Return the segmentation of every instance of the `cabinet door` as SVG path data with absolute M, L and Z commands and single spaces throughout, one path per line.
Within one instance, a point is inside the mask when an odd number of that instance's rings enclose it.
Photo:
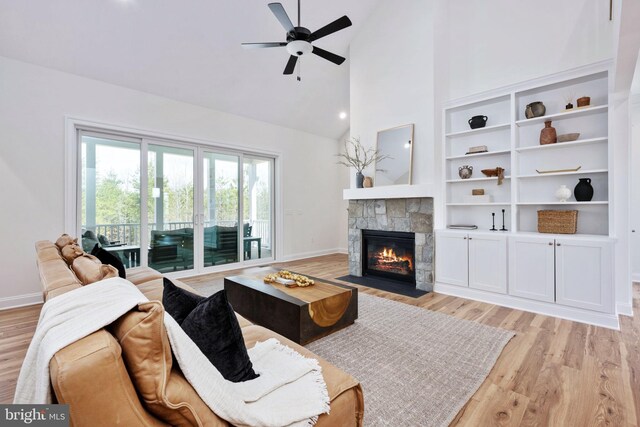
M 483 236 L 469 235 L 469 287 L 471 288 L 501 293 L 507 293 L 507 240 L 505 236 Z
M 468 244 L 467 235 L 459 233 L 436 233 L 436 279 L 438 282 L 468 287 Z
M 559 304 L 609 313 L 613 313 L 613 288 L 612 265 L 612 251 L 610 243 L 598 241 L 588 241 L 565 239 L 557 239 L 556 244 L 556 300 Z
M 555 301 L 555 280 L 554 239 L 550 237 L 511 237 L 509 241 L 510 254 L 509 259 L 509 294 L 520 297 L 542 301 L 551 302 Z

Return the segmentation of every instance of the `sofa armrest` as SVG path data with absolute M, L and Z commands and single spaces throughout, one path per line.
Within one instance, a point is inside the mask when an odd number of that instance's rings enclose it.
M 104 330 L 100 330 L 66 347 L 55 354 L 50 363 L 51 382 L 58 402 L 62 404 L 68 404 L 72 426 L 112 426 L 116 425 L 129 426 L 166 426 L 146 411 L 139 400 L 122 359 L 120 346 L 112 335 Z

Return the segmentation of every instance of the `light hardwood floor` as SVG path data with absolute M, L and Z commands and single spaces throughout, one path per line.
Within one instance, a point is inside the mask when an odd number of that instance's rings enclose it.
M 640 422 L 640 316 L 632 318 L 622 316 L 620 332 L 469 300 L 432 293 L 416 299 L 358 286 L 362 292 L 387 298 L 489 325 L 515 331 L 517 335 L 509 342 L 486 380 L 457 416 L 452 425 L 461 426 L 637 426 Z M 0 402 L 6 403 L 11 401 L 18 371 L 37 322 L 40 305 L 0 312 Z M 330 255 L 278 265 L 300 273 L 332 280 L 347 273 L 346 255 Z M 222 282 L 222 277 L 236 272 L 225 272 L 196 277 L 182 280 L 196 288 Z M 640 286 L 634 285 L 634 310 L 640 308 Z

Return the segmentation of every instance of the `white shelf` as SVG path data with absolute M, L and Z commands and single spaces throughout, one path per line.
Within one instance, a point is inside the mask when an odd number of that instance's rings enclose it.
M 512 151 L 510 150 L 498 150 L 500 151 L 486 152 L 474 154 L 470 154 L 455 156 L 448 157 L 445 159 L 450 160 L 468 158 L 474 158 L 478 157 L 495 155 L 508 154 Z
M 558 148 L 562 148 L 580 146 L 584 146 L 604 142 L 608 141 L 608 137 L 603 137 L 599 138 L 594 138 L 574 141 L 543 145 L 534 146 L 517 148 L 516 151 L 519 152 L 523 152 L 541 150 L 546 150 Z
M 448 183 L 453 183 L 472 182 L 489 181 L 493 180 L 497 180 L 497 177 L 483 177 L 479 178 L 459 179 L 449 180 L 445 181 Z M 508 176 L 504 176 L 504 180 L 508 180 L 512 177 Z
M 602 173 L 608 173 L 608 169 L 604 169 L 584 170 L 580 169 L 582 170 L 567 172 L 544 173 L 542 174 L 522 175 L 517 177 L 518 179 L 522 179 L 541 178 L 553 176 L 561 176 L 580 175 Z
M 508 202 L 488 202 L 486 203 L 448 203 L 445 205 L 450 206 L 509 206 L 512 204 Z
M 349 200 L 376 199 L 407 198 L 411 198 L 434 197 L 435 191 L 434 186 L 426 184 L 427 185 L 393 185 L 368 188 L 352 188 L 343 190 L 343 200 Z
M 580 202 L 574 201 L 560 202 L 554 201 L 556 202 L 520 202 L 515 204 L 523 206 L 547 205 L 607 205 L 610 203 L 606 201 L 598 201 Z
M 575 108 L 571 111 L 564 112 L 527 119 L 519 120 L 514 123 L 518 126 L 529 125 L 531 124 L 542 123 L 549 120 L 553 121 L 558 120 L 582 116 L 592 114 L 599 113 L 607 111 L 608 107 L 607 105 L 603 105 L 599 106 L 594 106 L 582 108 Z
M 496 125 L 488 126 L 481 128 L 473 129 L 457 132 L 448 133 L 444 136 L 448 137 L 452 137 L 463 136 L 473 134 L 501 129 L 510 127 L 510 123 L 500 124 Z

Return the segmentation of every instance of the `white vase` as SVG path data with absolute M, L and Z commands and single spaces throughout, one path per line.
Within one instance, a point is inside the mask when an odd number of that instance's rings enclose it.
M 561 202 L 565 202 L 571 197 L 572 193 L 570 189 L 565 185 L 561 185 L 556 191 L 555 193 L 555 197 Z

